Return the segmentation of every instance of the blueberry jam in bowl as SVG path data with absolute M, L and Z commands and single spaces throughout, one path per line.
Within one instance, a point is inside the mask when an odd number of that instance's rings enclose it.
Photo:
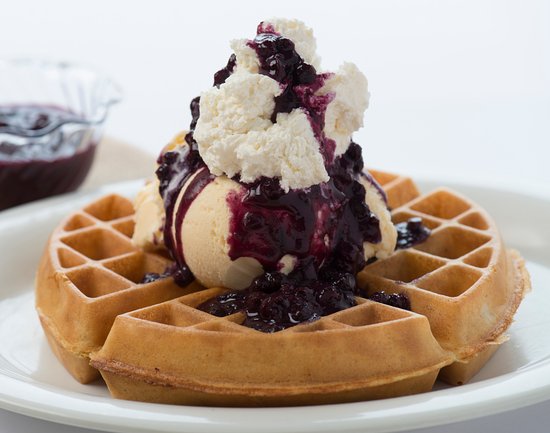
M 97 145 L 101 137 L 110 106 L 120 100 L 120 92 L 115 84 L 105 76 L 90 69 L 69 64 L 29 60 L 0 61 L 0 211 L 20 204 L 54 195 L 73 191 L 79 187 L 86 177 L 93 161 Z

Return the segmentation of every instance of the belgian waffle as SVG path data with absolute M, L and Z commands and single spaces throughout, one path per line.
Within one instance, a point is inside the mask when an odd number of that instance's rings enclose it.
M 50 345 L 65 367 L 82 383 L 98 377 L 98 368 L 115 398 L 179 404 L 248 406 L 332 403 L 388 397 L 429 391 L 438 375 L 451 383 L 463 383 L 474 375 L 504 339 L 504 332 L 530 283 L 522 260 L 514 251 L 506 251 L 493 221 L 482 209 L 457 193 L 442 188 L 421 197 L 411 179 L 380 172 L 371 172 L 384 188 L 396 223 L 418 215 L 433 232 L 427 242 L 369 265 L 358 277 L 363 290 L 406 293 L 411 301 L 412 313 L 358 297 L 356 306 L 309 323 L 299 325 L 270 335 L 242 326 L 242 312 L 219 319 L 195 308 L 208 299 L 222 293 L 223 289 L 204 289 L 195 284 L 181 289 L 169 277 L 141 285 L 142 277 L 149 272 L 161 273 L 170 262 L 165 256 L 139 251 L 129 242 L 133 231 L 132 206 L 128 200 L 112 194 L 69 216 L 53 233 L 37 273 L 37 309 Z
M 171 278 L 164 279 L 148 284 L 138 284 L 146 272 L 163 272 L 171 262 L 165 257 L 140 251 L 132 245 L 131 238 L 134 227 L 132 202 L 118 195 L 109 195 L 89 205 L 65 219 L 52 233 L 38 269 L 36 283 L 36 307 L 43 328 L 52 349 L 70 373 L 81 383 L 87 383 L 99 378 L 99 372 L 89 365 L 89 354 L 101 348 L 117 315 L 174 298 L 198 288 L 196 283 L 184 289 L 176 285 Z
M 455 353 L 457 361 L 451 365 L 442 369 L 439 378 L 450 384 L 463 384 L 470 380 L 507 338 L 505 333 L 526 291 L 530 290 L 530 280 L 523 261 L 516 251 L 506 250 L 495 223 L 486 211 L 462 195 L 445 188 L 440 188 L 426 195 L 420 195 L 410 178 L 374 171 L 373 176 L 379 181 L 387 193 L 394 223 L 403 222 L 412 217 L 422 217 L 423 223 L 433 231 L 427 241 L 410 249 L 398 251 L 389 258 L 367 266 L 358 276 L 359 285 L 369 292 L 384 290 L 389 293 L 404 293 L 410 298 L 412 310 L 427 317 L 434 335 L 443 348 Z

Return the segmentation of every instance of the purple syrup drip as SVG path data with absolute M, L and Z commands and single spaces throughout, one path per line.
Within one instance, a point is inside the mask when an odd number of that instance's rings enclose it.
M 226 81 L 228 77 L 232 74 L 235 68 L 236 64 L 236 55 L 232 54 L 229 58 L 228 62 L 226 66 L 215 73 L 214 78 L 214 87 L 218 87 Z M 194 130 L 194 127 L 190 128 Z
M 163 199 L 165 211 L 164 234 L 165 245 L 172 257 L 176 262 L 176 266 L 171 271 L 175 281 L 182 286 L 189 284 L 194 278 L 185 261 L 181 238 L 181 233 L 177 230 L 175 240 L 171 230 L 174 223 L 180 228 L 189 207 L 205 186 L 214 179 L 200 155 L 197 142 L 194 140 L 193 133 L 200 116 L 200 97 L 196 96 L 190 103 L 190 108 L 192 119 L 190 126 L 190 131 L 185 138 L 187 145 L 160 154 L 157 160 L 159 166 L 156 172 L 159 183 L 159 192 Z M 233 71 L 236 64 L 236 58 L 233 54 L 229 59 L 227 65 L 215 74 L 214 81 L 215 87 L 223 84 Z M 177 211 L 175 207 L 180 191 L 187 182 L 196 172 L 197 174 L 184 193 Z
M 175 238 L 173 241 L 177 252 L 176 256 L 181 270 L 186 267 L 185 260 L 183 242 L 181 236 L 181 229 L 184 219 L 189 208 L 193 202 L 207 185 L 214 180 L 214 176 L 209 171 L 207 167 L 205 167 L 198 170 L 187 186 L 181 198 L 177 209 L 175 212 Z
M 278 271 L 278 262 L 284 255 L 291 254 L 297 258 L 296 268 L 300 269 L 313 258 L 316 269 L 331 268 L 336 271 L 354 274 L 365 266 L 363 242 L 377 243 L 381 241 L 381 234 L 378 220 L 365 203 L 365 188 L 356 180 L 362 168 L 362 158 L 357 159 L 358 144 L 351 143 L 346 153 L 337 158 L 329 168 L 330 181 L 304 189 L 291 190 L 285 193 L 280 186 L 278 179 L 261 178 L 250 184 L 246 184 L 243 192 L 231 194 L 227 200 L 231 213 L 229 245 L 229 256 L 233 260 L 243 256 L 256 258 L 268 272 Z
M 361 176 L 368 182 L 375 187 L 378 192 L 386 204 L 387 206 L 388 201 L 386 193 L 382 187 L 374 178 L 368 171 L 365 170 L 361 172 Z
M 198 96 L 191 100 L 190 107 L 192 118 L 192 120 L 190 126 L 190 131 L 194 131 L 195 128 L 197 123 L 200 116 L 200 96 Z
M 229 242 L 230 247 L 229 256 L 233 261 L 244 255 L 256 259 L 269 271 L 277 270 L 279 261 L 283 255 L 290 254 L 302 259 L 311 256 L 315 257 L 318 266 L 323 262 L 331 245 L 327 245 L 322 241 L 325 237 L 333 239 L 333 226 L 328 219 L 336 219 L 336 214 L 343 205 L 339 202 L 343 198 L 331 183 L 317 185 L 306 190 L 290 190 L 287 194 L 281 188 L 278 179 L 261 178 L 253 183 L 247 185 L 243 192 L 230 194 L 227 201 L 231 210 L 230 233 Z
M 191 282 L 193 277 L 184 259 L 182 246 L 172 234 L 172 226 L 176 223 L 180 228 L 188 208 L 204 187 L 213 179 L 199 153 L 197 144 L 193 137 L 193 132 L 189 132 L 185 138 L 187 145 L 161 154 L 157 161 L 159 165 L 156 174 L 160 182 L 159 191 L 164 203 L 165 210 L 164 237 L 165 246 L 179 266 L 174 276 L 177 283 L 183 286 Z M 206 175 L 197 175 L 191 185 L 187 187 L 181 200 L 178 209 L 175 208 L 180 191 L 190 178 L 200 170 L 202 174 L 207 173 L 209 181 L 206 183 Z M 176 230 L 177 237 L 180 230 Z M 193 101 L 191 107 L 193 112 Z

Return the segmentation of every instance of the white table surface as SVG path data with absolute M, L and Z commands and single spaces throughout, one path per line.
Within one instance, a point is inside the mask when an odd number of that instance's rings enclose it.
M 258 21 L 273 16 L 297 17 L 314 28 L 324 68 L 333 69 L 346 60 L 355 62 L 368 76 L 372 101 L 365 118 L 365 127 L 355 134 L 355 140 L 363 145 L 366 165 L 396 172 L 441 176 L 520 185 L 538 184 L 550 190 L 550 1 L 381 1 L 255 1 L 158 1 L 146 3 L 105 0 L 84 3 L 67 0 L 5 0 L 0 8 L 0 58 L 31 57 L 66 60 L 95 66 L 112 76 L 124 90 L 125 100 L 112 111 L 106 131 L 154 155 L 178 131 L 189 126 L 189 100 L 211 85 L 213 73 L 224 65 L 230 53 L 229 39 L 253 36 Z M 516 411 L 442 427 L 418 430 L 414 433 L 480 431 L 497 432 L 547 432 L 550 421 L 550 401 Z M 0 432 L 23 433 L 92 432 L 37 420 L 0 410 Z

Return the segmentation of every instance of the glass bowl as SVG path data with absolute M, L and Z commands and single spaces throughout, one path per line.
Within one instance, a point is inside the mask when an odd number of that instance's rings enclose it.
M 86 177 L 93 161 L 97 145 L 101 137 L 110 106 L 121 100 L 121 94 L 117 86 L 105 76 L 90 69 L 70 64 L 30 60 L 0 60 L 0 210 L 34 200 L 75 190 L 79 187 Z

